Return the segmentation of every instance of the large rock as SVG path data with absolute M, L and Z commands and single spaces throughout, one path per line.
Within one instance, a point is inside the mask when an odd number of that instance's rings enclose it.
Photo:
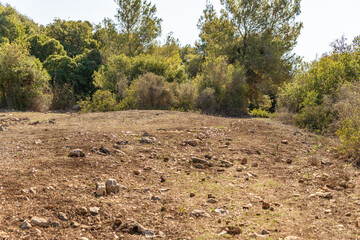
M 105 183 L 96 183 L 96 196 L 105 196 L 106 194 L 106 188 Z
M 50 226 L 49 225 L 49 221 L 46 219 L 38 217 L 33 217 L 31 220 L 31 224 L 35 226 L 46 227 Z

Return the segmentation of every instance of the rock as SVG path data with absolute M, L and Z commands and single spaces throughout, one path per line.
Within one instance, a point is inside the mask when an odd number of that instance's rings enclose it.
M 288 164 L 292 164 L 293 160 L 291 159 L 287 159 L 286 162 Z
M 360 228 L 360 218 L 356 220 L 355 223 L 355 224 L 357 228 Z
M 116 180 L 114 179 L 108 179 L 105 184 L 106 186 L 106 192 L 107 194 L 114 193 L 116 194 L 117 193 L 120 191 L 120 186 L 118 185 Z
M 246 165 L 248 162 L 247 158 L 243 158 L 241 161 L 242 166 L 243 165 Z
M 60 223 L 55 221 L 56 222 L 53 222 L 49 225 L 52 227 L 57 228 L 55 227 L 60 227 Z
M 200 158 L 194 157 L 192 157 L 191 160 L 192 163 L 195 164 L 200 164 L 205 166 L 206 167 L 211 167 L 214 165 L 208 161 L 204 160 Z
M 30 122 L 29 125 L 36 125 L 40 124 L 40 121 L 33 121 L 35 122 Z
M 159 201 L 162 199 L 160 197 L 156 196 L 152 196 L 151 200 L 154 201 Z
M 64 221 L 68 221 L 68 219 L 65 213 L 61 212 L 59 212 L 58 217 L 60 220 Z
M 270 209 L 271 205 L 270 207 L 270 203 L 263 202 L 262 204 L 262 208 L 265 210 L 266 210 Z
M 281 143 L 287 145 L 288 144 L 288 140 L 282 140 Z
M 142 173 L 138 170 L 134 170 L 133 173 L 138 176 L 139 175 Z
M 195 197 L 195 193 L 190 193 L 190 198 Z
M 90 213 L 94 216 L 99 214 L 100 208 L 96 207 L 90 207 L 89 209 Z
M 242 231 L 239 227 L 234 226 L 230 226 L 226 228 L 226 232 L 231 235 L 239 235 L 243 232 Z
M 10 239 L 10 237 L 6 232 L 0 231 L 0 239 L 5 239 L 3 240 Z
M 283 239 L 285 240 L 300 240 L 302 239 L 296 236 L 288 236 Z
M 253 162 L 255 163 L 252 163 L 252 167 L 258 167 L 258 163 L 257 162 Z
M 78 228 L 80 225 L 80 223 L 74 221 L 72 222 L 71 222 L 70 226 L 73 228 Z
M 137 222 L 131 219 L 128 219 L 126 223 L 121 227 L 121 231 L 125 233 L 128 233 L 134 235 L 142 235 L 146 237 L 146 238 L 150 238 L 155 236 L 155 233 L 151 230 L 147 229 L 143 226 Z
M 207 200 L 207 203 L 215 204 L 219 202 L 215 199 L 211 198 Z
M 214 209 L 216 210 L 214 211 L 220 215 L 226 215 L 230 212 L 228 210 L 220 208 L 216 208 L 218 209 Z
M 197 146 L 198 142 L 197 140 L 188 140 L 184 141 L 184 143 L 185 145 L 189 145 L 195 147 Z
M 212 216 L 208 213 L 204 211 L 200 210 L 195 210 L 190 214 L 198 218 L 202 217 L 209 218 Z
M 155 139 L 156 138 L 150 137 L 143 137 L 140 139 L 140 143 L 146 144 L 150 144 L 154 143 Z
M 96 196 L 105 196 L 106 194 L 106 188 L 105 183 L 96 183 Z
M 228 168 L 233 166 L 234 164 L 232 162 L 224 160 L 221 160 L 221 162 L 220 167 L 224 167 Z
M 107 147 L 102 146 L 99 150 L 100 152 L 104 154 L 109 155 L 111 154 L 109 150 L 110 149 L 105 148 Z
M 31 194 L 36 194 L 37 190 L 37 187 L 31 187 L 29 191 Z
M 82 207 L 78 209 L 77 212 L 81 215 L 86 215 L 88 211 L 89 210 L 85 207 Z
M 262 230 L 260 234 L 263 235 L 267 235 L 271 233 L 269 232 L 268 231 L 264 229 L 265 230 Z
M 85 237 L 82 237 L 77 240 L 89 240 L 89 239 Z
M 20 226 L 20 228 L 24 230 L 27 229 L 31 228 L 33 226 L 27 221 L 29 220 L 25 220 Z
M 33 217 L 31 220 L 31 224 L 35 226 L 46 227 L 50 226 L 49 225 L 49 221 L 46 219 L 38 217 Z
M 0 131 L 5 131 L 5 128 L 4 127 L 0 125 Z
M 81 149 L 74 149 L 76 150 L 72 150 L 69 154 L 68 156 L 71 157 L 85 157 L 84 151 Z
M 122 223 L 122 222 L 121 218 L 115 218 L 114 222 L 116 226 L 117 224 L 119 227 Z

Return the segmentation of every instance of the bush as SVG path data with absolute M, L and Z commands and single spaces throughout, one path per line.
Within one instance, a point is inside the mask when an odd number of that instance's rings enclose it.
M 343 151 L 349 155 L 356 158 L 360 161 L 360 117 L 360 82 L 357 82 L 353 84 L 345 84 L 341 87 L 339 91 L 338 96 L 339 101 L 335 105 L 335 109 L 337 110 L 339 119 L 337 125 L 338 129 L 336 133 L 340 138 L 343 145 Z
M 81 112 L 102 112 L 113 111 L 117 110 L 117 105 L 116 98 L 115 94 L 114 94 L 107 90 L 98 90 L 93 94 L 92 98 L 89 97 L 84 100 L 78 102 L 79 105 L 81 109 Z
M 177 109 L 181 109 L 183 111 L 188 111 L 193 110 L 195 109 L 197 104 L 198 94 L 197 89 L 195 85 L 188 83 L 183 84 L 179 85 L 177 92 L 177 97 L 176 95 L 177 100 L 176 107 Z
M 53 99 L 51 105 L 51 109 L 56 110 L 68 110 L 72 108 L 75 104 L 75 100 L 74 91 L 73 87 L 69 84 L 65 83 L 67 84 L 62 85 L 56 84 L 52 87 L 53 97 Z
M 156 75 L 152 73 L 147 73 L 133 81 L 126 94 L 127 95 L 124 101 L 125 105 L 131 108 L 140 109 L 169 109 L 174 105 L 175 101 L 175 97 L 173 89 L 171 88 L 171 84 L 166 81 L 165 78 Z
M 0 46 L 0 91 L 3 106 L 19 110 L 32 110 L 39 111 L 47 109 L 50 105 L 52 96 L 49 86 L 49 80 L 50 78 L 48 74 L 44 69 L 40 61 L 34 57 L 31 56 L 25 46 L 17 44 L 5 44 Z
M 269 118 L 273 115 L 267 111 L 260 108 L 256 108 L 250 111 L 250 116 L 258 118 Z
M 205 89 L 201 91 L 199 97 L 198 101 L 198 105 L 203 112 L 208 114 L 212 114 L 216 113 L 219 107 L 216 97 L 215 90 L 212 88 L 205 88 Z

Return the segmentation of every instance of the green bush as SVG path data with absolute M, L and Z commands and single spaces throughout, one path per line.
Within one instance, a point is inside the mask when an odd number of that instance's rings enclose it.
M 81 109 L 81 112 L 102 112 L 113 111 L 117 110 L 117 104 L 115 94 L 114 94 L 107 90 L 98 90 L 93 94 L 92 98 L 89 97 L 84 100 L 78 102 L 79 105 Z
M 177 98 L 176 105 L 176 109 L 180 109 L 183 111 L 188 111 L 193 110 L 196 108 L 198 97 L 198 92 L 196 86 L 190 83 L 183 83 L 185 84 L 180 84 L 176 92 L 176 100 Z
M 38 59 L 30 55 L 26 47 L 18 44 L 5 44 L 0 46 L 0 91 L 2 103 L 3 106 L 19 110 L 44 110 L 48 108 L 51 102 L 52 95 L 49 86 L 49 81 L 50 77 Z
M 267 111 L 260 108 L 256 108 L 252 110 L 251 110 L 249 114 L 250 114 L 250 116 L 258 118 L 269 118 L 273 115 Z

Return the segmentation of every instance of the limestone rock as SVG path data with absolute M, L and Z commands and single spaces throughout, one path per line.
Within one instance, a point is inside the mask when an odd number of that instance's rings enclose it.
M 114 193 L 118 193 L 120 189 L 120 187 L 115 179 L 108 179 L 105 184 L 106 188 L 106 192 L 107 194 Z
M 68 156 L 71 157 L 85 157 L 84 151 L 81 149 L 74 149 L 76 150 L 72 150 L 69 154 Z
M 38 217 L 33 217 L 31 220 L 31 224 L 35 226 L 46 227 L 50 226 L 49 225 L 49 221 L 46 219 Z
M 27 229 L 31 228 L 33 226 L 27 221 L 29 220 L 25 220 L 20 226 L 20 228 L 24 230 Z
M 106 194 L 106 188 L 105 183 L 96 183 L 96 196 L 105 196 Z

